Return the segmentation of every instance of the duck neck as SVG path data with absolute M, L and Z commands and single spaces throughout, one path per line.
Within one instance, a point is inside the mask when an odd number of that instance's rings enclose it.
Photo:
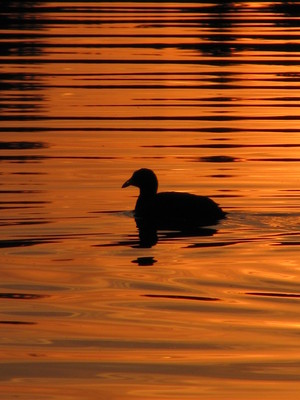
M 140 193 L 136 203 L 135 211 L 137 216 L 141 216 L 148 213 L 149 211 L 149 207 L 151 210 L 151 205 L 154 200 L 156 194 L 156 190 L 155 189 L 149 190 L 148 186 L 147 188 L 140 188 Z
M 139 197 L 143 199 L 147 199 L 152 198 L 156 195 L 157 189 L 156 187 L 151 188 L 147 187 L 141 187 Z

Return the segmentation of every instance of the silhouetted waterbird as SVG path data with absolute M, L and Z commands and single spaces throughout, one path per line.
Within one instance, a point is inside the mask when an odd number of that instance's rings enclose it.
M 135 206 L 135 218 L 144 220 L 147 219 L 158 229 L 179 228 L 188 228 L 192 227 L 214 225 L 221 219 L 225 217 L 226 213 L 209 197 L 180 192 L 163 192 L 157 193 L 158 185 L 158 181 L 154 172 L 149 169 L 143 168 L 134 172 L 131 178 L 124 183 L 121 187 L 136 186 L 141 190 Z

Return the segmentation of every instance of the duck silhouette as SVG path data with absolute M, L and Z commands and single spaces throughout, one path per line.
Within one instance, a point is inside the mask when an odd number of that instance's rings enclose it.
M 145 220 L 148 227 L 150 224 L 155 229 L 186 229 L 217 224 L 219 220 L 225 217 L 226 213 L 213 200 L 208 197 L 182 192 L 157 192 L 158 188 L 158 181 L 155 174 L 151 169 L 143 168 L 134 172 L 130 179 L 125 182 L 122 187 L 134 186 L 140 188 L 140 193 L 135 206 L 134 214 L 138 227 L 145 224 Z

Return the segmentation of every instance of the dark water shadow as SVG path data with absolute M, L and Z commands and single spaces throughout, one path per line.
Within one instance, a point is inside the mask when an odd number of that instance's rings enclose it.
M 300 6 L 299 2 L 294 0 L 289 1 L 283 0 L 285 1 L 277 2 L 271 2 L 271 4 L 267 6 L 270 10 L 270 11 L 275 13 L 282 17 L 278 21 L 277 19 L 275 25 L 279 26 L 280 27 L 287 27 L 285 26 L 294 27 L 299 27 Z
M 150 248 L 156 245 L 160 241 L 170 240 L 174 239 L 191 237 L 212 236 L 218 231 L 212 228 L 199 226 L 194 226 L 190 223 L 180 223 L 172 221 L 166 222 L 161 222 L 143 218 L 135 218 L 136 225 L 138 230 L 139 242 L 137 247 L 144 248 Z
M 198 12 L 200 16 L 195 18 L 194 23 L 207 29 L 208 33 L 206 37 L 206 41 L 201 40 L 201 36 L 199 36 L 199 43 L 177 46 L 183 50 L 195 50 L 207 56 L 217 58 L 223 58 L 220 62 L 223 66 L 230 63 L 229 59 L 235 52 L 243 50 L 244 44 L 242 46 L 235 43 L 237 39 L 231 28 L 236 24 L 236 19 L 235 15 L 242 11 L 243 7 L 236 2 L 226 1 L 218 1 L 213 4 L 202 6 L 197 6 L 181 10 L 187 14 L 192 13 L 196 16 Z M 218 76 L 222 78 L 220 83 L 225 84 L 231 80 L 231 77 L 227 74 L 221 74 Z M 203 12 L 207 15 L 203 19 Z
M 21 247 L 25 247 L 43 244 L 59 243 L 58 242 L 57 240 L 43 239 L 13 239 L 11 240 L 0 240 L 0 248 L 4 248 Z
M 110 211 L 108 212 L 99 212 L 102 213 L 108 213 L 117 214 L 131 218 L 135 220 L 137 230 L 136 234 L 129 234 L 125 240 L 119 240 L 111 243 L 91 245 L 94 247 L 115 247 L 124 246 L 134 248 L 151 248 L 160 242 L 164 242 L 183 238 L 202 237 L 212 236 L 217 233 L 217 229 L 214 227 L 200 226 L 196 226 L 190 223 L 177 223 L 173 221 L 164 221 L 164 222 L 141 218 L 134 218 L 134 212 L 114 211 Z M 140 257 L 132 261 L 132 262 L 142 266 L 148 265 L 152 265 L 157 261 L 152 257 Z
M 35 141 L 0 141 L 0 150 L 31 150 L 48 148 L 50 144 L 43 142 L 39 141 L 33 142 Z
M 3 64 L 24 63 L 30 63 L 27 58 L 29 57 L 36 61 L 44 56 L 46 41 L 41 39 L 42 33 L 46 31 L 45 21 L 42 17 L 43 11 L 43 2 L 37 1 L 19 1 L 11 0 L 1 2 L 1 28 L 5 33 L 1 35 L 1 46 L 0 53 L 3 59 Z M 46 87 L 44 75 L 31 68 L 30 73 L 21 69 L 18 72 L 13 70 L 2 70 L 0 74 L 0 108 L 1 114 L 6 113 L 12 121 L 18 120 L 21 115 L 31 115 L 34 113 L 40 113 L 44 110 L 46 97 L 42 92 Z

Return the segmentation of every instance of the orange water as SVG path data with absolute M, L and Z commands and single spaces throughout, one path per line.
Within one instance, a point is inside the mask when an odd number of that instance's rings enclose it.
M 164 3 L 130 2 L 21 2 L 12 2 L 4 8 L 1 30 L 1 121 L 0 132 L 1 185 L 0 189 L 1 253 L 1 349 L 0 376 L 2 397 L 26 399 L 244 399 L 299 400 L 300 350 L 299 176 L 300 62 L 299 2 Z M 138 193 L 135 188 L 121 189 L 121 185 L 139 167 L 153 168 L 158 176 L 161 190 L 176 190 L 209 195 L 229 213 L 226 220 L 202 233 L 158 232 L 158 243 L 149 249 L 140 247 L 138 232 L 131 214 Z

